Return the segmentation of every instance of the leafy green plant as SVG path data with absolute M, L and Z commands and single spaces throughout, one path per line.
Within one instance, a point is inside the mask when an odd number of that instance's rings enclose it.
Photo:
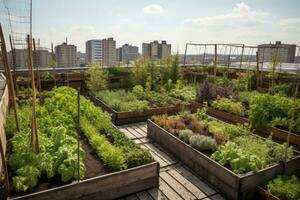
M 267 188 L 270 193 L 276 196 L 282 200 L 293 200 L 300 199 L 300 183 L 299 179 L 295 176 L 294 175 L 290 177 L 284 176 L 280 176 L 273 180 L 268 183 Z
M 237 102 L 231 99 L 227 98 L 220 98 L 212 102 L 212 107 L 218 110 L 224 111 L 240 116 L 244 116 L 245 114 L 245 109 L 242 104 L 241 102 Z

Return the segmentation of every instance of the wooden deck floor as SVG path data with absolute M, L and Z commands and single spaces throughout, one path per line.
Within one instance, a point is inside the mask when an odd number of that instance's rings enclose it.
M 160 163 L 160 178 L 159 187 L 155 188 L 128 196 L 119 200 L 151 200 L 155 199 L 178 200 L 186 199 L 199 200 L 224 200 L 225 198 L 216 190 L 203 180 L 195 175 L 195 174 L 171 155 L 160 147 L 160 146 L 147 137 L 147 125 L 146 121 L 141 123 L 131 124 L 117 127 L 136 143 L 141 145 L 144 148 L 149 149 L 155 160 Z

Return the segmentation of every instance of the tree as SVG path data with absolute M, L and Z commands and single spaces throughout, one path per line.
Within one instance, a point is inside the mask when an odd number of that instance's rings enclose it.
M 89 77 L 87 81 L 87 86 L 89 90 L 93 92 L 97 92 L 101 90 L 107 89 L 108 79 L 108 74 L 101 68 L 99 64 L 93 64 L 89 65 L 89 68 L 87 72 Z
M 179 65 L 179 57 L 178 52 L 176 55 L 172 57 L 171 74 L 170 72 L 171 76 L 171 79 L 173 83 L 176 83 L 179 78 L 180 78 Z

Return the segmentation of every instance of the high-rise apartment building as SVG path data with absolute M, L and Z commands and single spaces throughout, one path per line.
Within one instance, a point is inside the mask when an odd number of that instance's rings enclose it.
M 105 66 L 111 67 L 115 65 L 116 61 L 116 41 L 112 38 L 102 39 L 103 51 L 103 58 L 102 65 Z
M 112 38 L 106 38 L 108 39 L 96 40 L 90 40 L 86 42 L 86 62 L 89 63 L 98 63 L 104 66 L 108 66 L 110 67 L 114 65 L 116 61 L 116 41 Z
M 158 41 L 154 41 L 150 43 L 143 43 L 142 46 L 142 53 L 143 57 L 148 57 L 152 59 L 163 59 L 169 57 L 171 54 L 171 44 L 167 44 L 167 42 L 166 41 L 162 41 L 160 44 Z
M 102 40 L 90 40 L 86 42 L 86 62 L 89 63 L 102 63 L 103 55 L 103 53 Z
M 76 61 L 76 63 L 77 61 L 76 66 L 80 67 L 84 67 L 86 64 L 86 54 L 81 52 L 77 52 Z
M 55 53 L 57 65 L 59 67 L 75 67 L 76 65 L 76 59 L 77 47 L 74 45 L 70 45 L 66 43 L 62 43 L 62 44 L 55 47 Z
M 117 61 L 119 62 L 126 63 L 130 63 L 128 62 L 135 60 L 139 55 L 138 48 L 137 46 L 127 45 L 129 44 L 124 44 L 122 47 L 118 48 L 116 52 L 117 54 Z
M 296 45 L 292 44 L 284 44 L 277 40 L 275 44 L 266 44 L 258 45 L 258 50 L 259 58 L 265 62 L 270 62 L 272 61 L 272 57 L 277 55 L 280 59 L 280 62 L 285 63 L 294 63 L 295 61 Z

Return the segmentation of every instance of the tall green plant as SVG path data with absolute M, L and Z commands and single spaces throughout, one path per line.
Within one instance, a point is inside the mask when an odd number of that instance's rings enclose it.
M 177 53 L 176 55 L 172 57 L 172 61 L 171 70 L 170 77 L 173 83 L 175 84 L 177 81 L 178 80 L 180 79 L 180 75 L 179 62 L 179 56 Z
M 101 90 L 103 90 L 107 88 L 108 78 L 108 76 L 106 72 L 101 68 L 99 64 L 94 64 L 90 65 L 88 70 L 87 72 L 89 76 L 87 83 L 87 86 L 89 90 L 93 92 L 97 92 Z

